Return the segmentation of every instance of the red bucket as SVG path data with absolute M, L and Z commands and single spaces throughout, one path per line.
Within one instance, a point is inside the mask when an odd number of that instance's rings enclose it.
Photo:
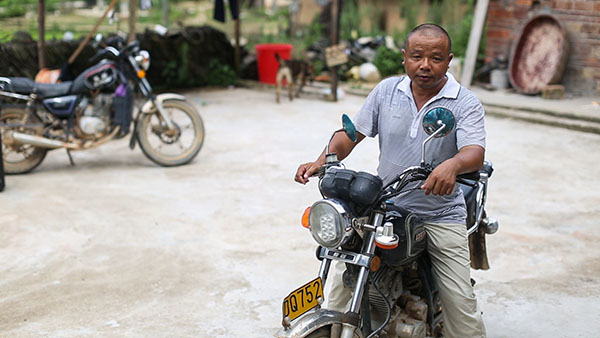
M 275 56 L 276 53 L 284 59 L 290 59 L 293 46 L 290 44 L 282 44 L 268 43 L 266 44 L 259 44 L 255 46 L 255 48 L 257 55 L 257 64 L 259 81 L 263 83 L 274 84 L 276 83 L 276 76 L 279 65 Z

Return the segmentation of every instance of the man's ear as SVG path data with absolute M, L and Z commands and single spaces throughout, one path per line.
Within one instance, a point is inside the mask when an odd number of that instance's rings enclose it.
M 403 49 L 401 50 L 403 58 L 402 63 L 403 66 L 405 63 L 406 56 L 406 52 L 405 49 Z

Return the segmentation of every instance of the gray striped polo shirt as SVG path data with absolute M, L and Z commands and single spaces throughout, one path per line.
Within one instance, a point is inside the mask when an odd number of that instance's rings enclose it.
M 386 184 L 408 167 L 421 165 L 421 143 L 428 137 L 421 124 L 425 113 L 435 107 L 445 107 L 453 113 L 456 119 L 455 127 L 448 136 L 431 140 L 426 146 L 426 162 L 435 166 L 452 157 L 464 146 L 473 145 L 485 146 L 484 110 L 480 101 L 471 91 L 461 86 L 450 73 L 446 73 L 448 80 L 438 94 L 431 99 L 418 112 L 410 87 L 411 81 L 408 76 L 394 77 L 383 80 L 372 90 L 354 120 L 358 131 L 368 137 L 379 135 L 379 159 L 378 174 Z M 464 198 L 461 190 L 456 184 L 452 194 L 445 196 L 425 195 L 423 190 L 418 189 L 423 182 L 415 182 L 406 188 L 406 192 L 395 198 L 394 203 L 434 222 L 464 223 L 466 216 Z

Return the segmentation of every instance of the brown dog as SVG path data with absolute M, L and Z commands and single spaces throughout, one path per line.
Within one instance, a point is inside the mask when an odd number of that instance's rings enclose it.
M 276 80 L 276 102 L 280 103 L 280 93 L 283 79 L 285 78 L 287 83 L 289 98 L 292 102 L 293 98 L 294 87 L 298 86 L 295 92 L 295 97 L 299 97 L 299 94 L 306 82 L 307 78 L 312 82 L 314 79 L 314 67 L 306 61 L 298 60 L 286 60 L 276 53 L 275 56 L 279 64 Z

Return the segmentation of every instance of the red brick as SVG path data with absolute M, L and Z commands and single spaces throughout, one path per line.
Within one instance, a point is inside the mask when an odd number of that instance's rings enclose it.
M 596 37 L 599 36 L 600 36 L 600 24 L 595 24 L 585 23 L 581 25 L 580 32 L 590 34 Z
M 531 7 L 533 1 L 531 0 L 515 0 L 515 5 L 520 6 L 524 6 Z
M 513 13 L 511 10 L 507 10 L 500 8 L 496 9 L 492 9 L 488 10 L 488 21 L 490 18 L 497 19 L 509 19 L 513 17 Z
M 530 11 L 530 7 L 517 7 L 513 12 L 514 19 L 515 18 L 519 20 L 525 20 L 529 17 Z
M 594 8 L 594 3 L 589 1 L 574 1 L 574 9 L 577 10 L 592 12 Z
M 488 37 L 489 38 L 494 38 L 505 39 L 511 36 L 511 31 L 510 31 L 506 29 L 500 29 L 499 30 L 495 30 L 491 31 L 489 29 L 487 35 Z
M 566 0 L 554 0 L 552 6 L 553 8 L 558 9 L 571 10 L 573 7 L 572 1 Z

